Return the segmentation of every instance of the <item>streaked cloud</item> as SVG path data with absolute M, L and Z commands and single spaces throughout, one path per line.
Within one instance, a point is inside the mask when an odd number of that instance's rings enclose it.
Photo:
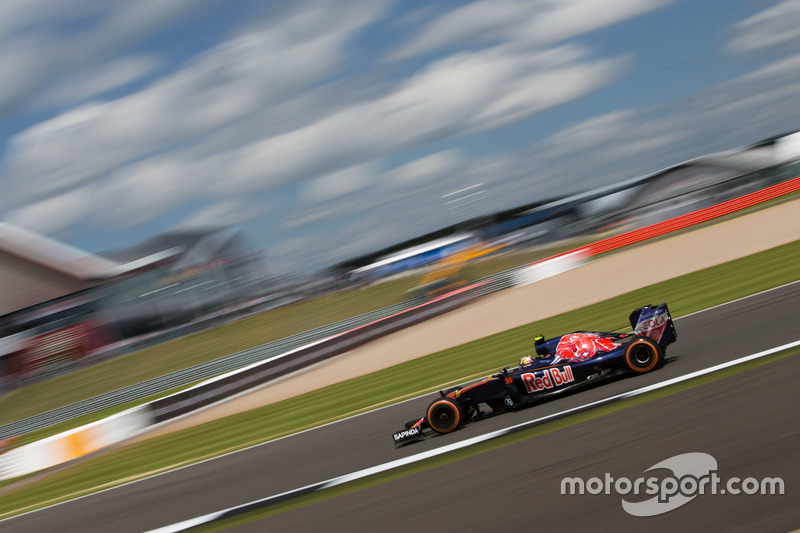
M 128 4 L 87 0 L 0 2 L 0 136 L 5 150 L 0 155 L 1 217 L 90 248 L 122 247 L 174 226 L 243 223 L 278 261 L 322 264 L 330 257 L 360 253 L 424 233 L 472 215 L 587 189 L 643 174 L 710 151 L 729 148 L 799 127 L 790 111 L 800 105 L 800 64 L 796 0 L 760 5 L 734 0 L 743 20 L 725 28 L 708 4 L 654 0 L 508 0 L 429 3 L 422 7 L 397 1 L 347 0 L 224 4 L 216 0 L 145 0 Z M 661 49 L 636 40 L 663 21 L 678 21 L 683 13 L 705 17 L 702 39 L 692 33 L 664 37 Z M 482 182 L 486 192 L 467 210 L 453 212 L 441 198 L 449 192 Z M 676 73 L 666 88 L 652 82 L 653 68 Z M 703 77 L 684 66 L 714 61 Z
M 736 24 L 733 30 L 733 37 L 727 42 L 727 49 L 731 52 L 737 54 L 754 54 L 772 51 L 784 52 L 796 50 L 800 44 L 800 0 L 785 0 L 754 15 Z
M 541 47 L 548 46 L 585 33 L 605 27 L 659 8 L 670 3 L 666 0 L 480 0 L 450 11 L 427 24 L 413 40 L 391 54 L 391 59 L 400 60 L 454 45 L 472 41 L 483 42 L 504 41 L 521 45 Z

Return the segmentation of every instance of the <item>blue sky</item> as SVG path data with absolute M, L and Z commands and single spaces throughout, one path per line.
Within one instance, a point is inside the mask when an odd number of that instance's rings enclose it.
M 474 2 L 362 0 L 302 1 L 140 0 L 132 3 L 95 0 L 31 0 L 0 3 L 0 114 L 0 217 L 92 252 L 130 246 L 150 236 L 173 229 L 241 223 L 253 245 L 265 248 L 274 272 L 308 270 L 430 231 L 466 217 L 617 182 L 711 152 L 736 148 L 800 126 L 800 1 L 752 0 L 479 0 Z M 448 209 L 442 195 L 479 183 L 485 191 L 464 210 Z

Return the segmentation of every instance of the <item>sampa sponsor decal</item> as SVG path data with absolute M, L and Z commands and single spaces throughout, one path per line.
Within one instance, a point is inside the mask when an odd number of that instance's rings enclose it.
M 545 369 L 538 373 L 530 373 L 522 374 L 521 378 L 525 386 L 528 393 L 538 392 L 560 386 L 574 381 L 574 376 L 570 365 L 560 368 Z

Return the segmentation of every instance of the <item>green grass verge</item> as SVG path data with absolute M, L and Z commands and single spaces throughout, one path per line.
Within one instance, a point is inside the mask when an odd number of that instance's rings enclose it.
M 800 274 L 796 267 L 800 262 L 800 241 L 650 286 L 597 304 L 481 339 L 291 399 L 126 447 L 59 470 L 47 478 L 37 480 L 4 495 L 0 502 L 0 515 L 51 503 L 239 449 L 371 409 L 377 406 L 438 389 L 448 383 L 458 383 L 472 376 L 487 374 L 529 352 L 535 332 L 551 336 L 575 329 L 614 330 L 626 327 L 626 318 L 631 310 L 643 304 L 667 301 L 676 317 L 797 280 Z M 320 397 L 326 397 L 324 405 L 315 400 Z
M 194 533 L 208 533 L 220 531 L 239 525 L 251 522 L 377 485 L 474 456 L 561 429 L 604 416 L 706 384 L 737 374 L 800 354 L 800 348 L 794 348 L 721 370 L 641 395 L 560 419 L 439 456 L 314 493 L 289 500 L 223 520 L 190 529 Z

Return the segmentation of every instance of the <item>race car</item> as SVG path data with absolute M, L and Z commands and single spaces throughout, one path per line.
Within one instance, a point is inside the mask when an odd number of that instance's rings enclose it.
M 629 318 L 633 333 L 617 333 L 578 331 L 546 340 L 541 336 L 534 339 L 536 357 L 523 357 L 518 366 L 512 369 L 507 368 L 476 383 L 439 392 L 439 396 L 429 405 L 424 416 L 406 423 L 405 429 L 393 434 L 394 445 L 398 447 L 424 438 L 427 428 L 438 434 L 446 434 L 458 429 L 468 422 L 510 410 L 531 405 L 545 398 L 618 376 L 642 374 L 655 370 L 664 364 L 666 347 L 677 339 L 677 334 L 666 303 L 655 306 L 649 305 L 634 310 Z M 481 406 L 487 406 L 491 411 L 483 412 Z

